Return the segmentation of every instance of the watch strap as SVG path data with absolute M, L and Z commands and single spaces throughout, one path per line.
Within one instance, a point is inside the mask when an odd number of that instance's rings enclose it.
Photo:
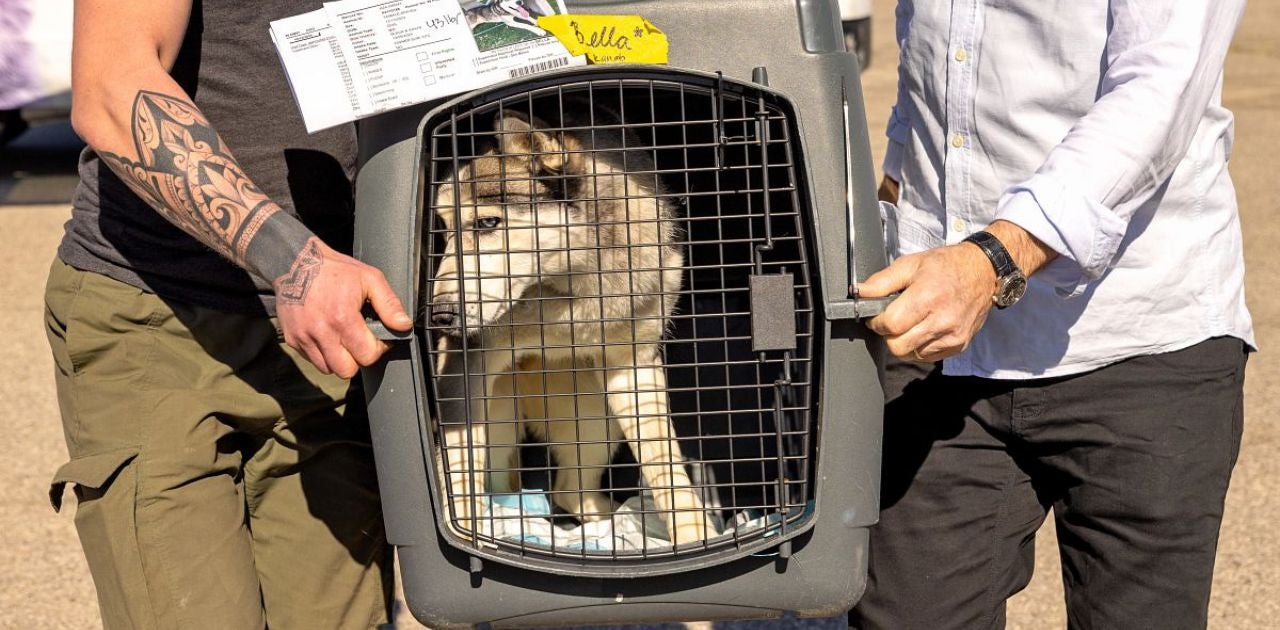
M 987 256 L 991 262 L 998 278 L 1004 278 L 1020 272 L 1007 250 L 997 237 L 985 231 L 978 231 L 968 236 L 963 240 L 977 245 Z

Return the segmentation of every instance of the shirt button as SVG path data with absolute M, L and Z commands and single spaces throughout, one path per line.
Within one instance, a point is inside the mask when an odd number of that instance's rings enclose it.
M 962 219 L 958 217 L 952 219 L 951 224 L 952 231 L 957 233 L 965 231 L 966 227 L 966 222 Z
M 968 55 L 967 51 L 963 48 L 958 48 L 955 52 L 954 57 L 957 62 L 963 62 L 967 60 Z
M 951 142 L 952 146 L 956 148 L 962 148 L 965 144 L 965 140 L 963 136 L 959 134 L 954 134 Z

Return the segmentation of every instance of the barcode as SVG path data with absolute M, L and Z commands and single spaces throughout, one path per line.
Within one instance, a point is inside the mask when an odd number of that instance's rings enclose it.
M 515 78 L 524 77 L 532 74 L 562 67 L 568 65 L 570 60 L 566 58 L 555 58 L 553 59 L 522 67 L 510 70 L 510 78 Z

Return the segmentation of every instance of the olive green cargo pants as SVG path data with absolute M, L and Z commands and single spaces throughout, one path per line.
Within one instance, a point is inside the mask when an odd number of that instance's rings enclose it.
M 104 625 L 108 629 L 307 629 L 368 628 L 387 622 L 392 590 L 392 553 L 386 544 L 362 392 L 349 381 L 323 374 L 282 342 L 274 320 L 172 303 L 101 275 L 79 271 L 55 260 L 46 288 L 46 325 L 56 368 L 57 390 L 70 457 L 54 478 L 50 497 L 58 509 L 65 485 L 72 482 L 78 502 L 75 522 L 98 593 Z

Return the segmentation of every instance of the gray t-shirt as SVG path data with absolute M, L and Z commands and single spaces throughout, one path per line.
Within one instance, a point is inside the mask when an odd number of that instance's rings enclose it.
M 330 246 L 348 254 L 351 249 L 353 221 L 352 183 L 356 158 L 354 127 L 349 125 L 307 135 L 267 30 L 272 20 L 321 8 L 321 1 L 294 0 L 193 0 L 192 18 L 172 74 L 220 134 L 249 177 L 280 206 L 296 216 Z M 80 182 L 58 254 L 63 261 L 76 268 L 105 275 L 174 301 L 239 313 L 274 313 L 271 288 L 165 220 L 132 191 L 88 148 L 80 155 Z

